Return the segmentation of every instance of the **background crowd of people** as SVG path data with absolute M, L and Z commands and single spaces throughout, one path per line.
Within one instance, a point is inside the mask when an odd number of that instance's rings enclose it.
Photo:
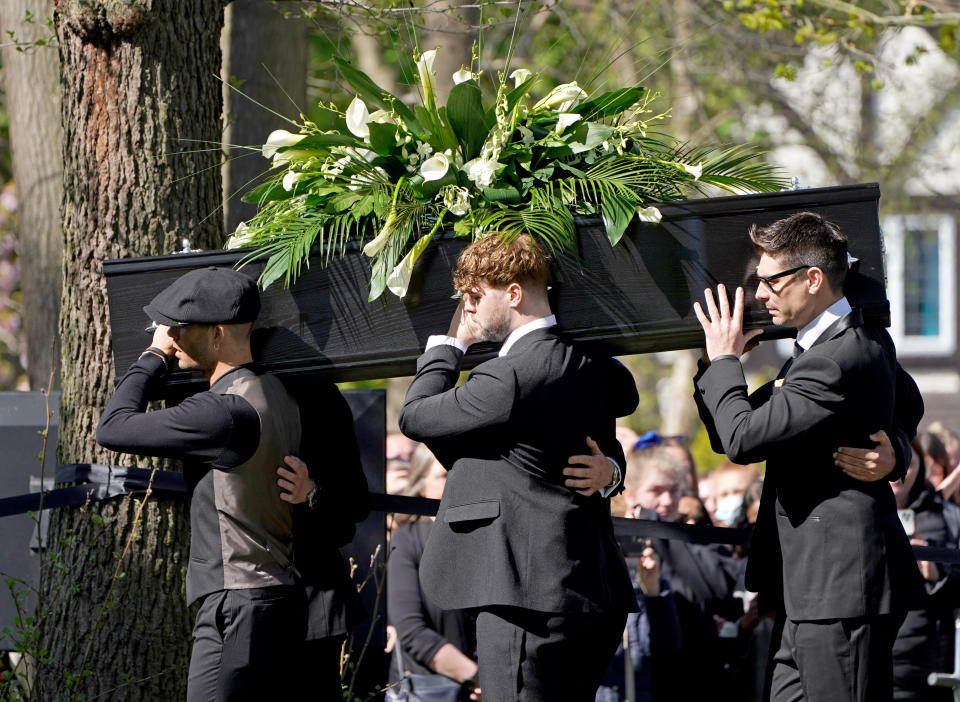
M 641 611 L 629 615 L 623 641 L 597 694 L 597 702 L 705 699 L 749 702 L 764 699 L 764 677 L 773 625 L 772 614 L 758 611 L 758 599 L 742 585 L 748 547 L 719 544 L 699 545 L 677 540 L 649 539 L 638 556 L 627 557 Z M 684 437 L 663 437 L 652 431 L 640 436 L 625 426 L 617 429 L 627 460 L 623 493 L 610 500 L 614 516 L 750 529 L 756 521 L 763 478 L 762 466 L 725 462 L 709 473 L 699 473 Z M 416 573 L 432 520 L 389 514 L 390 550 L 387 583 L 389 647 L 392 656 L 391 681 L 398 681 L 402 669 L 420 673 L 439 672 L 459 681 L 476 676 L 472 617 L 462 612 L 443 611 L 430 603 L 422 593 Z M 904 479 L 892 485 L 905 529 L 913 544 L 960 549 L 960 436 L 935 421 L 912 442 L 913 457 Z M 918 562 L 926 583 L 927 607 L 910 611 L 900 630 L 894 650 L 895 700 L 950 700 L 950 690 L 927 686 L 928 673 L 953 671 L 954 643 L 954 609 L 960 607 L 960 565 Z M 441 497 L 445 473 L 428 450 L 398 433 L 387 436 L 387 492 L 433 498 Z

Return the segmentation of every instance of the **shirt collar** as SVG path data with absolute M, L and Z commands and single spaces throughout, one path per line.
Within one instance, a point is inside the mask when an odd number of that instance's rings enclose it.
M 813 346 L 826 329 L 839 319 L 851 312 L 852 308 L 845 296 L 835 302 L 822 312 L 798 333 L 797 343 L 806 351 Z
M 545 317 L 539 318 L 525 324 L 512 331 L 505 340 L 498 354 L 500 356 L 505 356 L 516 342 L 525 335 L 533 331 L 540 329 L 548 328 L 557 325 L 556 316 L 551 314 Z

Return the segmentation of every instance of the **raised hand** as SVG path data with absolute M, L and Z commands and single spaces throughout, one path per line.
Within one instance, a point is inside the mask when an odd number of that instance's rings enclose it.
M 763 332 L 757 328 L 744 333 L 742 327 L 744 300 L 744 292 L 742 287 L 738 287 L 735 294 L 734 308 L 731 312 L 725 286 L 721 283 L 717 288 L 717 302 L 709 288 L 704 291 L 706 304 L 709 315 L 705 313 L 699 302 L 694 302 L 694 311 L 704 330 L 706 341 L 706 354 L 710 361 L 720 356 L 731 355 L 741 358 L 749 341 Z

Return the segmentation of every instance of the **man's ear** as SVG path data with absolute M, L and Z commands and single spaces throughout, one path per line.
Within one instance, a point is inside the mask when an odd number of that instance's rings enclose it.
M 823 288 L 826 283 L 826 278 L 821 268 L 813 266 L 807 269 L 806 280 L 808 288 L 808 292 L 813 295 L 818 294 Z
M 524 298 L 524 291 L 521 285 L 517 282 L 513 282 L 508 285 L 506 289 L 509 305 L 514 308 L 518 307 L 522 302 Z

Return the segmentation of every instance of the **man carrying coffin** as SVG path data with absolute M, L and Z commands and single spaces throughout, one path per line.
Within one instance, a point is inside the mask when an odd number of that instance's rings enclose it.
M 399 423 L 404 434 L 426 443 L 449 471 L 443 498 L 421 562 L 420 577 L 426 596 L 443 609 L 469 609 L 476 612 L 480 686 L 485 702 L 541 700 L 591 702 L 620 639 L 628 611 L 636 611 L 636 601 L 622 555 L 613 534 L 607 496 L 621 489 L 624 458 L 615 434 L 615 417 L 632 413 L 639 400 L 630 372 L 612 358 L 587 356 L 558 332 L 546 293 L 550 261 L 542 245 L 528 234 L 509 239 L 494 232 L 468 246 L 458 261 L 453 284 L 464 295 L 445 336 L 430 337 L 405 401 Z M 498 356 L 476 367 L 461 387 L 456 387 L 465 350 L 478 341 L 503 342 Z
M 339 393 L 317 395 L 314 400 L 325 403 L 323 423 L 335 427 L 343 461 L 330 471 L 333 479 L 313 482 L 307 464 L 323 455 L 308 407 L 302 409 L 279 380 L 252 362 L 250 334 L 261 305 L 255 283 L 248 275 L 224 267 L 189 271 L 160 293 L 143 310 L 158 323 L 151 345 L 124 375 L 103 414 L 96 437 L 99 443 L 112 450 L 182 459 L 190 501 L 191 539 L 186 585 L 188 603 L 200 602 L 195 624 L 187 693 L 188 702 L 260 700 L 275 692 L 277 675 L 297 697 L 304 686 L 302 656 L 308 626 L 314 637 L 340 634 L 329 625 L 317 634 L 316 618 L 335 619 L 335 611 L 313 612 L 314 603 L 328 611 L 337 589 L 336 565 L 346 571 L 335 545 L 325 543 L 331 527 L 315 528 L 312 522 L 340 515 L 356 522 L 367 510 L 366 485 L 360 470 L 349 410 Z M 211 387 L 168 409 L 145 412 L 148 399 L 155 397 L 174 357 L 181 369 L 201 371 Z M 313 661 L 308 689 L 322 696 L 340 696 L 338 646 L 331 646 L 330 661 Z M 329 510 L 320 505 L 326 500 L 357 504 L 356 509 Z M 294 524 L 308 536 L 294 553 Z M 310 610 L 300 570 L 312 581 Z M 322 562 L 324 573 L 313 573 Z
M 879 702 L 892 699 L 892 646 L 903 615 L 923 589 L 916 562 L 897 514 L 895 500 L 887 480 L 860 481 L 835 465 L 837 447 L 871 447 L 871 434 L 880 428 L 897 439 L 899 466 L 904 466 L 903 439 L 914 434 L 924 407 L 914 382 L 898 365 L 892 340 L 884 329 L 865 325 L 859 309 L 852 309 L 842 291 L 848 267 L 847 240 L 836 226 L 813 213 L 800 213 L 765 227 L 751 227 L 750 236 L 759 255 L 757 299 L 764 303 L 774 323 L 799 329 L 794 354 L 774 381 L 748 395 L 740 360 L 747 342 L 760 331 L 742 332 L 743 290 L 738 287 L 732 312 L 724 286 L 718 286 L 718 300 L 706 290 L 706 313 L 697 302 L 694 309 L 705 331 L 707 358 L 695 378 L 695 397 L 715 449 L 739 464 L 768 461 L 757 524 L 746 573 L 746 588 L 759 592 L 761 609 L 778 611 L 778 625 L 773 642 L 769 682 L 772 701 L 846 701 Z

